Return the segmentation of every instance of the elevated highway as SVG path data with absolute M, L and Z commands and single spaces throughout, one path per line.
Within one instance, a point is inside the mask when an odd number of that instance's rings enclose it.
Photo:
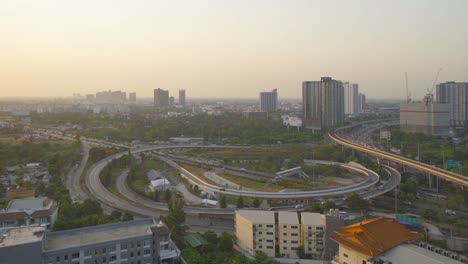
M 377 149 L 360 145 L 345 139 L 339 136 L 341 131 L 347 129 L 348 129 L 361 124 L 356 124 L 354 125 L 348 126 L 340 128 L 328 133 L 328 136 L 335 142 L 343 146 L 365 153 L 369 154 L 381 159 L 387 160 L 425 172 L 445 180 L 464 186 L 468 186 L 468 177 L 466 176 L 449 171 L 411 159 Z

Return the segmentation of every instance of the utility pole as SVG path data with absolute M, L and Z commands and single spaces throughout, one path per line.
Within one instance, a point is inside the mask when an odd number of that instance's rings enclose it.
M 397 186 L 394 190 L 395 194 L 395 220 L 397 217 L 398 209 L 397 204 L 397 200 L 398 188 Z

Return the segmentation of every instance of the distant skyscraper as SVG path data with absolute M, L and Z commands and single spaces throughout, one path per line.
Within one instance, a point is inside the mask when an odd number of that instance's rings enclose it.
M 277 104 L 278 98 L 277 89 L 274 89 L 270 92 L 261 92 L 260 95 L 260 104 L 259 111 L 263 112 L 267 112 L 269 113 L 277 111 Z
M 455 126 L 459 125 L 463 126 L 468 124 L 468 83 L 466 82 L 456 83 L 458 82 L 445 82 L 437 85 L 436 92 L 436 99 L 438 103 L 445 104 L 451 104 L 451 117 L 450 123 Z
M 344 121 L 344 91 L 342 82 L 334 80 L 330 77 L 322 77 L 320 81 L 307 81 L 303 82 L 303 115 L 305 128 L 324 129 L 337 126 L 342 125 Z
M 179 90 L 179 105 L 185 106 L 186 102 L 186 91 L 184 89 L 180 89 L 182 90 Z
M 347 82 L 343 82 L 344 92 L 345 112 L 346 115 L 354 115 L 358 114 L 360 109 L 359 104 L 359 91 L 358 84 L 351 83 Z
M 133 103 L 136 102 L 136 92 L 133 92 L 129 93 L 129 101 Z
M 117 91 L 112 91 L 108 90 L 110 91 L 105 91 L 96 93 L 96 101 L 100 102 L 109 103 L 121 103 L 125 101 L 126 101 L 126 94 L 125 92 Z
M 158 109 L 167 108 L 169 105 L 169 93 L 167 90 L 163 90 L 159 88 L 158 89 L 154 89 L 154 108 Z
M 359 111 L 360 113 L 364 113 L 367 108 L 366 102 L 366 98 L 365 94 L 361 93 L 359 93 Z
M 175 104 L 175 98 L 172 96 L 170 96 L 169 99 L 169 105 L 172 106 Z

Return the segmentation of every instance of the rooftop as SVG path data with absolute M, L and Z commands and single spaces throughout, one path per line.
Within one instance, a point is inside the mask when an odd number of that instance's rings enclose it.
M 374 257 L 380 255 L 386 251 L 399 245 L 414 239 L 419 238 L 419 234 L 412 233 L 394 219 L 381 217 L 368 220 L 366 220 L 356 224 L 340 228 L 335 229 L 336 235 L 330 237 L 340 244 L 366 255 Z
M 291 212 L 283 211 L 279 211 L 278 214 L 278 218 L 279 224 L 285 224 L 294 225 L 298 225 L 299 223 L 298 216 L 297 212 Z
M 44 235 L 45 227 L 39 226 L 33 227 L 22 227 L 5 230 L 0 231 L 0 247 L 5 247 L 34 242 L 41 241 Z
M 192 234 L 189 234 L 184 236 L 184 241 L 189 244 L 192 248 L 195 248 L 202 245 L 207 245 L 208 243 L 200 234 L 196 233 Z
M 274 223 L 274 219 L 275 219 L 273 211 L 253 210 L 237 210 L 236 213 L 237 214 L 253 222 L 260 223 Z
M 302 220 L 303 224 L 308 225 L 325 225 L 325 216 L 319 213 L 317 213 L 303 212 L 302 214 L 301 212 Z
M 400 245 L 388 251 L 383 258 L 389 259 L 392 263 L 414 263 L 437 264 L 450 264 L 461 263 L 458 261 L 450 258 L 437 253 L 431 251 L 413 244 L 403 244 L 405 245 Z
M 28 198 L 17 199 L 11 200 L 7 207 L 7 211 L 18 210 L 40 209 L 47 209 L 49 204 L 51 200 L 46 197 L 26 197 Z
M 61 231 L 48 233 L 46 235 L 44 248 L 46 251 L 51 250 L 55 250 L 82 246 L 92 244 L 124 239 L 152 234 L 151 228 L 157 226 L 153 219 L 148 218 L 146 219 L 134 220 L 132 221 L 95 226 Z

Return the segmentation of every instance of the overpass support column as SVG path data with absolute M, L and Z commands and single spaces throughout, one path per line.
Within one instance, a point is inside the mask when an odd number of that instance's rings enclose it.
M 429 173 L 427 173 L 428 179 L 429 188 L 432 188 L 432 175 Z
M 353 158 L 355 155 L 355 151 L 356 150 L 352 149 L 352 154 Z

